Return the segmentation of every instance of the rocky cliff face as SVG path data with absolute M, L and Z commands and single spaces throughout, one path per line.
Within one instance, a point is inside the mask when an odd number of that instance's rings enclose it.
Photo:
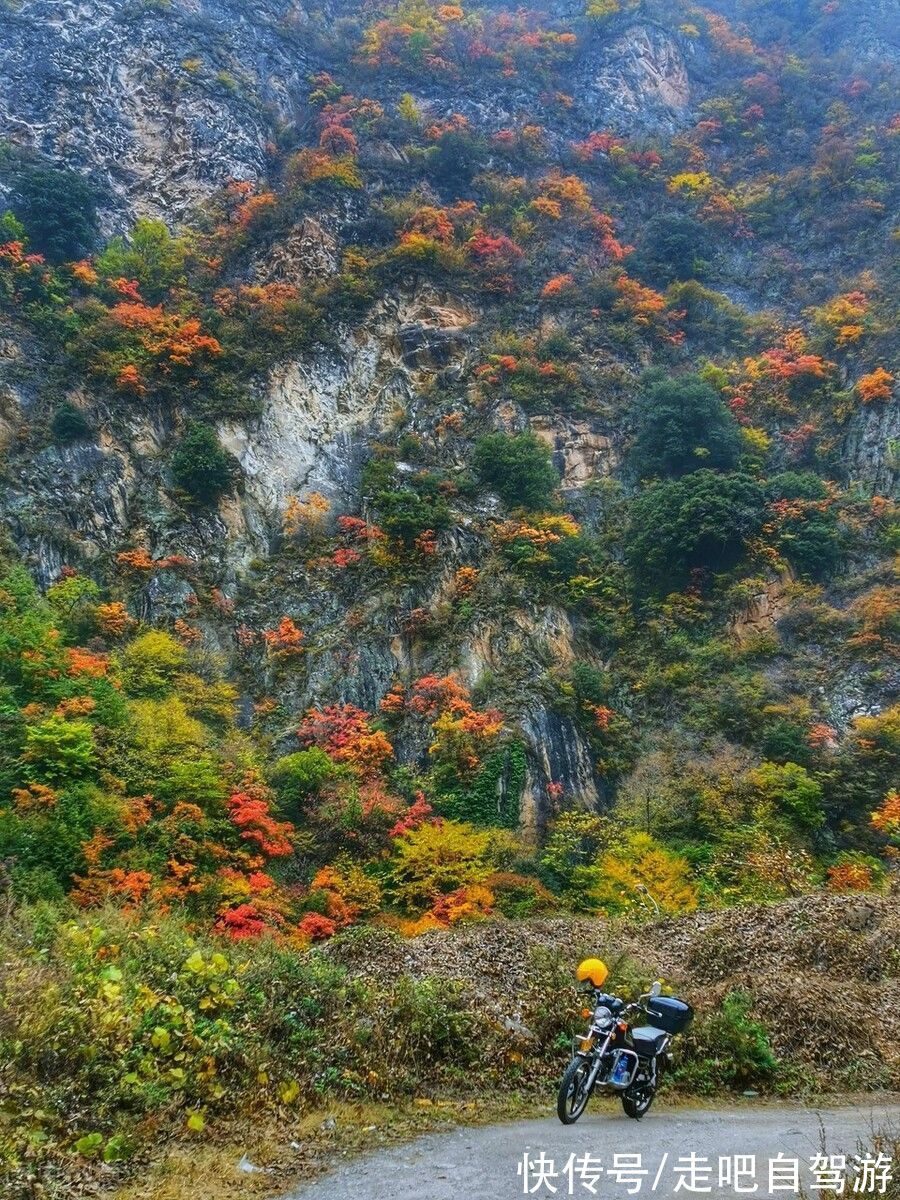
M 120 229 L 136 215 L 154 215 L 176 223 L 228 179 L 255 179 L 266 175 L 267 147 L 276 126 L 296 120 L 308 67 L 303 34 L 308 18 L 301 8 L 280 3 L 160 3 L 73 3 L 50 1 L 16 5 L 2 14 L 0 116 L 8 139 L 33 147 L 102 181 L 107 229 Z
M 136 215 L 156 216 L 177 224 L 229 179 L 265 179 L 275 142 L 312 117 L 307 101 L 309 73 L 330 65 L 320 35 L 337 21 L 357 21 L 362 7 L 347 1 L 304 5 L 283 0 L 256 0 L 249 6 L 237 0 L 87 0 L 25 0 L 0 13 L 0 118 L 8 140 L 33 148 L 96 179 L 105 201 L 106 231 L 125 230 Z M 673 129 L 686 120 L 692 98 L 687 69 L 675 36 L 651 24 L 633 23 L 611 42 L 587 41 L 572 78 L 579 91 L 579 105 L 572 122 L 586 131 L 601 123 L 629 131 L 662 127 Z M 488 99 L 463 82 L 452 91 L 427 89 L 422 99 L 441 112 L 449 103 L 498 129 L 525 106 L 538 107 L 539 87 Z M 550 6 L 550 14 L 566 19 L 582 16 L 582 7 L 565 2 Z

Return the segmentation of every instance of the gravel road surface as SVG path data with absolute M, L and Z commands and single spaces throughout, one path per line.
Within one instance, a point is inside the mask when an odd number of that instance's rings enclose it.
M 820 1162 L 819 1174 L 810 1173 L 810 1159 L 819 1154 L 847 1156 L 845 1196 L 877 1195 L 880 1179 L 859 1179 L 874 1186 L 854 1193 L 854 1157 L 876 1130 L 900 1131 L 900 1104 L 870 1097 L 852 1106 L 815 1108 L 746 1104 L 713 1108 L 656 1107 L 639 1123 L 626 1118 L 612 1101 L 595 1101 L 578 1124 L 564 1128 L 554 1116 L 486 1127 L 456 1129 L 348 1161 L 327 1174 L 293 1192 L 286 1200 L 508 1200 L 528 1194 L 543 1198 L 652 1196 L 669 1197 L 754 1195 L 784 1200 L 795 1192 L 792 1160 L 798 1160 L 800 1190 L 808 1196 L 832 1200 L 834 1192 L 813 1186 L 830 1182 Z M 616 1155 L 626 1155 L 647 1174 L 615 1175 Z M 770 1159 L 782 1158 L 770 1183 Z M 737 1155 L 755 1156 L 755 1163 L 735 1161 Z M 530 1161 L 527 1183 L 522 1174 L 525 1157 Z

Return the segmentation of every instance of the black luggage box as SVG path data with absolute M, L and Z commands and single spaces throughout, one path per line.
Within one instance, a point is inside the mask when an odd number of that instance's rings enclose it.
M 657 996 L 649 1001 L 646 1008 L 648 1019 L 652 1025 L 672 1034 L 678 1034 L 686 1028 L 693 1016 L 693 1008 L 685 1002 L 674 997 Z

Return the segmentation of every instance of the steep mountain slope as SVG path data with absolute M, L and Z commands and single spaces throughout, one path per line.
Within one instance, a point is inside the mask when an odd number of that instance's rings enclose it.
M 170 627 L 195 651 L 221 654 L 240 690 L 239 721 L 283 752 L 309 706 L 340 702 L 375 713 L 392 686 L 450 674 L 507 716 L 506 764 L 496 784 L 499 808 L 542 830 L 560 803 L 607 807 L 644 753 L 676 788 L 683 756 L 707 763 L 736 742 L 745 767 L 796 762 L 831 784 L 836 755 L 859 717 L 875 717 L 896 698 L 890 554 L 898 473 L 895 328 L 898 42 L 888 3 L 686 5 L 563 0 L 536 14 L 429 4 L 25 3 L 2 11 L 0 106 L 7 140 L 1 182 L 36 251 L 46 250 L 54 271 L 7 251 L 3 343 L 4 517 L 15 548 L 45 588 L 72 567 L 92 575 L 140 621 Z M 691 462 L 755 479 L 744 523 L 649 578 L 655 511 L 629 499 L 654 475 L 663 512 L 703 479 L 635 450 L 648 366 L 680 378 L 697 369 L 741 443 L 718 464 L 698 432 Z M 48 251 L 39 228 L 40 173 L 49 163 L 90 181 L 99 222 L 93 244 Z M 531 429 L 551 451 L 562 493 L 524 501 L 516 475 L 539 468 L 532 455 L 506 479 L 472 455 L 480 436 Z M 891 768 L 849 804 L 845 779 L 827 799 L 829 852 L 862 821 L 891 784 Z M 421 776 L 429 764 L 427 729 L 394 713 L 397 759 Z M 204 482 L 191 473 L 206 429 L 227 454 Z M 287 655 L 275 635 L 284 616 L 304 631 L 305 654 Z M 523 747 L 526 773 L 510 769 L 512 744 Z M 668 547 L 691 541 L 689 516 Z

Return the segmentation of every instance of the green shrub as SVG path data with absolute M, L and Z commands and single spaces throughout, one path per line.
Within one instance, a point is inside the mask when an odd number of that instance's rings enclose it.
M 314 746 L 278 759 L 271 772 L 270 781 L 285 808 L 301 809 L 310 798 L 320 791 L 324 784 L 344 774 L 343 768 L 319 747 Z
M 672 591 L 684 585 L 693 569 L 724 571 L 734 566 L 743 554 L 747 539 L 760 530 L 764 515 L 764 491 L 755 480 L 743 473 L 723 474 L 702 468 L 679 479 L 653 484 L 633 501 L 626 538 L 627 560 L 635 577 L 650 589 L 662 592 Z
M 441 495 L 423 493 L 411 487 L 402 487 L 394 490 L 386 490 L 378 493 L 375 500 L 380 517 L 380 522 L 386 533 L 411 547 L 419 536 L 427 531 L 436 532 L 446 527 L 450 520 L 449 508 Z
M 25 753 L 26 773 L 29 779 L 46 784 L 51 784 L 81 778 L 93 772 L 96 760 L 92 729 L 88 723 L 80 721 L 68 721 L 56 716 L 51 716 L 35 725 L 28 726 L 25 731 Z
M 487 757 L 473 780 L 465 787 L 449 791 L 436 802 L 437 811 L 456 820 L 482 825 L 516 828 L 519 822 L 520 799 L 527 771 L 524 747 L 517 741 Z
M 182 240 L 171 235 L 166 225 L 160 220 L 138 219 L 128 239 L 117 237 L 111 240 L 97 260 L 96 269 L 101 276 L 109 279 L 122 278 L 136 280 L 142 297 L 150 303 L 158 303 L 171 288 L 183 282 L 187 248 Z
M 42 254 L 49 260 L 56 263 L 80 258 L 91 250 L 97 239 L 99 229 L 96 212 L 96 195 L 93 187 L 81 176 L 71 171 L 36 163 L 23 163 L 14 171 L 11 183 L 11 208 L 26 230 L 32 251 Z
M 222 449 L 215 431 L 209 426 L 199 423 L 192 423 L 187 428 L 172 456 L 172 474 L 177 485 L 199 504 L 210 505 L 233 487 L 237 472 L 237 465 L 232 456 Z
M 801 576 L 812 579 L 829 578 L 845 553 L 843 536 L 840 529 L 836 508 L 823 481 L 811 472 L 786 472 L 772 478 L 768 485 L 768 492 L 773 501 L 793 501 L 792 512 L 781 522 L 778 546 Z
M 652 283 L 666 285 L 675 280 L 701 279 L 708 266 L 702 255 L 709 242 L 709 228 L 689 215 L 673 212 L 659 214 L 645 223 L 635 259 L 635 265 Z
M 714 388 L 696 375 L 674 378 L 660 378 L 651 374 L 638 401 L 637 420 L 637 435 L 630 454 L 631 466 L 639 477 L 664 476 L 680 476 L 703 467 L 728 470 L 737 463 L 741 447 L 740 427 Z
M 537 510 L 548 507 L 553 501 L 561 478 L 553 465 L 550 448 L 531 431 L 518 435 L 495 433 L 484 436 L 476 444 L 473 457 L 473 465 L 482 483 L 496 491 L 508 505 Z
M 748 780 L 760 799 L 772 807 L 775 813 L 786 818 L 793 824 L 807 830 L 818 828 L 824 823 L 824 812 L 822 807 L 823 789 L 804 767 L 792 762 L 781 764 L 765 762 L 749 773 Z
M 737 990 L 727 993 L 718 1009 L 694 1019 L 679 1049 L 679 1062 L 674 1078 L 678 1085 L 688 1091 L 701 1094 L 712 1094 L 724 1088 L 737 1090 L 770 1087 L 777 1077 L 779 1066 L 764 1025 L 751 1017 L 752 999 L 748 993 Z
M 55 411 L 51 423 L 51 428 L 56 441 L 65 444 L 80 441 L 90 440 L 93 436 L 93 429 L 81 411 L 74 405 L 67 401 L 60 404 Z

